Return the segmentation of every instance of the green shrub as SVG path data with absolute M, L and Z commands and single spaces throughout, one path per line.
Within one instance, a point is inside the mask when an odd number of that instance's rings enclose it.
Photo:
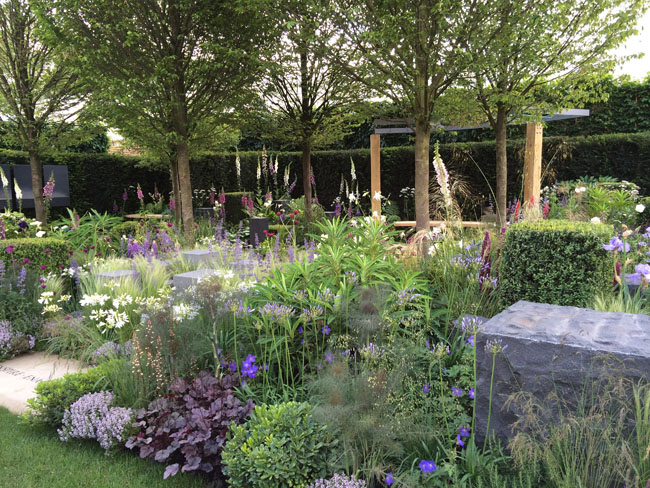
M 524 222 L 513 225 L 506 234 L 499 274 L 499 283 L 498 287 L 502 304 L 508 306 L 518 300 L 524 300 L 562 305 L 587 306 L 595 296 L 611 288 L 613 277 L 613 264 L 611 258 L 601 246 L 608 242 L 612 234 L 612 228 L 606 225 L 558 220 L 543 220 L 535 222 Z
M 110 236 L 115 242 L 119 242 L 123 236 L 137 236 L 138 232 L 139 232 L 141 227 L 139 221 L 126 221 L 121 223 L 114 226 L 110 231 Z
M 70 248 L 67 242 L 61 239 L 49 238 L 31 238 L 9 239 L 0 241 L 0 257 L 4 262 L 8 264 L 14 261 L 17 265 L 21 265 L 25 259 L 29 259 L 29 266 L 40 269 L 41 266 L 46 266 L 46 271 L 55 271 L 61 266 L 67 267 L 69 260 L 69 252 Z
M 248 192 L 230 192 L 225 194 L 226 200 L 224 204 L 224 207 L 226 215 L 226 221 L 230 223 L 237 224 L 241 221 L 247 218 L 247 214 L 244 211 L 242 204 L 242 197 L 245 195 L 250 197 L 252 195 Z
M 334 444 L 332 437 L 325 427 L 314 420 L 311 414 L 311 406 L 306 403 L 289 402 L 275 405 L 262 405 L 255 408 L 249 421 L 243 425 L 231 427 L 232 436 L 223 449 L 222 462 L 230 479 L 230 486 L 237 488 L 252 488 L 307 487 L 311 482 L 328 474 L 328 463 Z
M 65 410 L 73 403 L 85 394 L 107 390 L 106 367 L 102 365 L 84 372 L 67 374 L 61 378 L 39 382 L 35 389 L 37 397 L 27 400 L 28 410 L 25 415 L 25 419 L 30 423 L 37 424 L 45 424 L 57 427 L 61 426 Z

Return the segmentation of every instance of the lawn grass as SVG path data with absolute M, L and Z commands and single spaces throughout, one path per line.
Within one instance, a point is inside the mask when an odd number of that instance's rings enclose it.
M 131 452 L 119 451 L 107 457 L 96 442 L 86 441 L 73 441 L 62 444 L 54 431 L 43 428 L 35 428 L 20 424 L 18 416 L 9 413 L 7 409 L 0 407 L 0 488 L 15 488 L 130 487 L 202 487 L 206 485 L 204 480 L 195 475 L 180 474 L 163 482 L 164 465 L 145 460 L 141 460 Z

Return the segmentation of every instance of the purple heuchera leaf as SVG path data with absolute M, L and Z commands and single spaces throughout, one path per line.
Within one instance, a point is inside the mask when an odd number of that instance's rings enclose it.
M 176 474 L 180 471 L 201 471 L 212 474 L 213 479 L 221 476 L 221 450 L 226 440 L 229 424 L 242 424 L 253 410 L 255 404 L 250 400 L 243 404 L 235 395 L 232 389 L 240 381 L 236 375 L 228 375 L 218 378 L 207 371 L 201 371 L 198 376 L 190 381 L 180 378 L 173 381 L 166 396 L 152 401 L 148 407 L 137 412 L 134 426 L 140 428 L 140 432 L 129 439 L 126 445 L 130 449 L 139 448 L 141 457 L 151 458 L 159 462 L 170 463 L 165 472 L 165 478 Z
M 170 465 L 165 469 L 163 479 L 167 479 L 169 476 L 173 476 L 177 474 L 179 470 L 180 465 L 177 463 Z

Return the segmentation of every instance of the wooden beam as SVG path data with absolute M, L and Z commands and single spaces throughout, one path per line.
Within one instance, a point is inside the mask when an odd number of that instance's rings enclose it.
M 371 189 L 370 187 L 371 204 L 373 215 L 381 215 L 381 200 L 373 198 L 377 191 L 381 195 L 380 153 L 380 134 L 370 134 L 370 152 L 371 174 Z
M 543 127 L 541 123 L 529 122 L 526 126 L 526 139 L 524 169 L 524 196 L 523 201 L 524 205 L 530 205 L 532 199 L 536 204 L 540 201 L 541 183 L 542 148 L 543 132 Z

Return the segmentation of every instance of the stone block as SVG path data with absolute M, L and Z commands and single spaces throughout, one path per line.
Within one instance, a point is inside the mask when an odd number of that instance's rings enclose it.
M 135 281 L 138 281 L 140 277 L 140 273 L 135 270 L 116 270 L 103 272 L 97 274 L 98 279 L 105 282 L 112 281 L 119 281 L 127 279 L 131 279 Z
M 194 249 L 196 250 L 192 250 L 181 252 L 184 259 L 193 265 L 197 266 L 202 265 L 206 265 L 212 263 L 220 255 L 218 251 L 198 249 Z
M 216 273 L 216 270 L 212 269 L 203 268 L 197 270 L 179 274 L 174 275 L 172 280 L 174 288 L 178 291 L 184 291 L 191 286 L 195 285 L 203 278 L 209 275 Z
M 490 400 L 490 387 L 492 383 L 492 403 L 489 431 L 502 439 L 512 436 L 512 424 L 520 418 L 516 407 L 506 406 L 506 400 L 514 393 L 525 392 L 540 400 L 545 399 L 552 392 L 570 403 L 580 395 L 586 383 L 601 376 L 604 364 L 611 358 L 621 362 L 625 377 L 634 381 L 650 377 L 650 315 L 602 312 L 575 307 L 543 304 L 519 301 L 487 322 L 476 338 L 477 358 L 476 417 L 475 428 L 478 443 L 482 443 L 487 431 Z M 485 347 L 496 342 L 506 349 L 494 355 Z M 491 381 L 494 360 L 494 377 Z

